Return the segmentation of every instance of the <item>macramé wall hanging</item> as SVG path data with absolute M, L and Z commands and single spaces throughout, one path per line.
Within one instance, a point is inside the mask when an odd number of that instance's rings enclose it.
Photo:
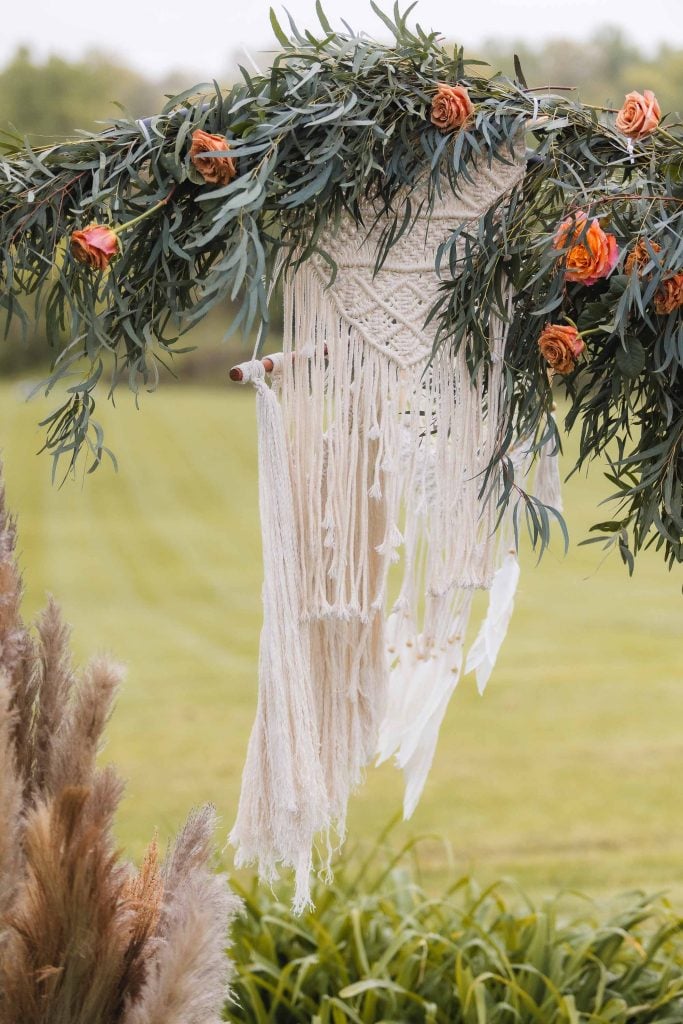
M 446 180 L 430 211 L 425 184 L 394 201 L 401 217 L 408 202 L 424 204 L 376 273 L 375 264 L 385 218 L 368 203 L 358 224 L 347 215 L 319 243 L 337 267 L 333 279 L 328 262 L 316 255 L 284 275 L 284 352 L 270 359 L 270 389 L 260 360 L 241 365 L 234 376 L 253 382 L 258 390 L 260 501 L 265 573 L 259 704 L 247 760 L 237 822 L 231 834 L 239 863 L 258 863 L 262 876 L 275 879 L 279 863 L 296 868 L 296 907 L 306 905 L 315 836 L 343 836 L 349 795 L 372 760 L 395 757 L 405 775 L 405 817 L 412 815 L 429 771 L 442 718 L 465 664 L 464 642 L 475 590 L 491 590 L 489 613 L 466 662 L 484 688 L 509 619 L 519 570 L 509 530 L 496 531 L 500 487 L 484 484 L 485 475 L 504 434 L 502 393 L 507 323 L 503 317 L 490 319 L 490 364 L 471 376 L 463 349 L 455 355 L 446 346 L 432 359 L 433 337 L 424 324 L 438 294 L 435 256 L 453 224 L 474 224 L 521 180 L 526 164 L 521 146 L 514 160 L 475 167 L 456 195 Z M 392 608 L 388 593 L 389 568 L 402 555 L 402 583 Z
M 390 45 L 333 29 L 318 4 L 321 36 L 272 24 L 282 49 L 266 74 L 249 75 L 227 92 L 202 86 L 171 99 L 161 114 L 138 121 L 119 117 L 98 133 L 39 148 L 5 134 L 0 141 L 0 302 L 8 320 L 28 324 L 27 296 L 44 319 L 55 359 L 44 389 L 59 399 L 44 425 L 55 472 L 73 470 L 81 453 L 89 453 L 93 470 L 110 454 L 94 414 L 100 380 L 126 381 L 134 392 L 157 385 L 157 362 L 175 354 L 184 331 L 227 297 L 234 315 L 230 331 L 258 332 L 254 356 L 232 374 L 256 387 L 264 575 L 258 706 L 232 838 L 239 863 L 255 863 L 269 880 L 283 864 L 295 869 L 297 909 L 308 903 L 313 848 L 321 839 L 323 867 L 344 832 L 347 802 L 368 764 L 393 757 L 405 774 L 405 814 L 412 813 L 427 778 L 446 706 L 461 676 L 471 671 L 484 690 L 510 619 L 519 572 L 516 555 L 521 528 L 542 552 L 561 517 L 553 388 L 564 390 L 564 425 L 580 425 L 577 469 L 601 457 L 613 495 L 591 539 L 618 553 L 630 572 L 639 550 L 654 543 L 670 568 L 683 562 L 683 141 L 650 90 L 628 93 L 620 110 L 584 105 L 571 95 L 528 86 L 516 60 L 514 77 L 481 75 L 457 48 L 452 53 L 395 7 L 393 18 L 372 6 L 394 38 Z M 263 359 L 270 320 L 270 297 L 279 285 L 285 298 L 282 352 Z M 488 610 L 468 631 L 473 593 L 489 591 Z

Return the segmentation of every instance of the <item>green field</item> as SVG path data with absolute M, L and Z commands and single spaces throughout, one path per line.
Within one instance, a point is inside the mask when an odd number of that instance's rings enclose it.
M 240 774 L 256 699 L 256 660 L 260 618 L 260 564 L 253 395 L 239 390 L 168 387 L 143 398 L 141 411 L 122 393 L 116 410 L 100 410 L 121 467 L 117 475 L 108 465 L 91 477 L 54 488 L 48 458 L 34 455 L 42 440 L 36 425 L 47 405 L 23 402 L 18 384 L 0 386 L 0 445 L 4 452 L 9 501 L 19 518 L 19 547 L 27 585 L 26 614 L 33 616 L 49 591 L 58 597 L 73 628 L 78 658 L 106 648 L 128 665 L 128 677 L 109 731 L 106 757 L 116 761 L 129 784 L 119 823 L 120 842 L 136 857 L 156 826 L 163 838 L 178 826 L 191 805 L 211 799 L 218 806 L 226 832 L 236 808 Z M 472 870 L 481 881 L 510 874 L 532 892 L 571 886 L 596 892 L 634 887 L 667 888 L 683 901 L 683 606 L 680 575 L 670 575 L 658 557 L 647 552 L 631 581 L 615 555 L 603 562 L 598 546 L 577 547 L 594 517 L 595 504 L 606 493 L 598 472 L 593 479 L 572 479 L 565 494 L 573 544 L 565 558 L 559 541 L 537 568 L 528 554 L 510 634 L 484 699 L 477 696 L 472 677 L 461 681 L 443 730 L 431 779 L 414 820 L 393 830 L 395 843 L 418 833 L 440 837 L 423 843 L 423 860 L 439 878 L 449 863 L 454 871 Z M 349 822 L 351 840 L 370 841 L 401 805 L 401 779 L 391 765 L 369 770 L 366 784 L 354 800 Z

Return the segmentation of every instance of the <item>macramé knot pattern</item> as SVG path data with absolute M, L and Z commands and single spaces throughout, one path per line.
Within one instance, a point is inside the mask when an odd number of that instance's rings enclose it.
M 444 344 L 432 359 L 432 331 L 423 326 L 440 287 L 434 264 L 438 248 L 462 222 L 474 222 L 524 176 L 523 153 L 516 161 L 472 168 L 472 183 L 461 176 L 457 195 L 446 182 L 429 213 L 426 186 L 417 187 L 409 198 L 418 214 L 375 274 L 376 251 L 386 221 L 369 204 L 364 219 L 370 231 L 347 218 L 321 237 L 319 245 L 338 266 L 332 282 L 328 263 L 317 255 L 285 274 L 283 354 L 279 386 L 258 388 L 260 483 L 265 579 L 258 715 L 250 743 L 237 821 L 231 835 L 240 864 L 257 861 L 261 875 L 272 880 L 280 863 L 295 868 L 297 909 L 307 906 L 313 846 L 320 831 L 328 865 L 336 837 L 343 838 L 348 799 L 372 760 L 394 757 L 406 776 L 404 816 L 412 814 L 425 783 L 448 702 L 464 671 L 476 671 L 479 688 L 484 688 L 507 627 L 519 573 L 508 517 L 497 531 L 500 480 L 494 472 L 482 486 L 505 427 L 502 397 L 507 316 L 490 314 L 490 365 L 471 377 L 463 347 L 455 354 Z M 474 592 L 479 588 L 491 589 L 489 612 L 467 655 L 465 645 Z M 402 581 L 396 602 L 387 609 L 388 571 L 400 560 Z M 510 456 L 524 475 L 530 460 L 523 444 Z
M 447 180 L 443 184 L 443 197 L 436 196 L 431 214 L 428 209 L 426 185 L 418 186 L 410 197 L 413 210 L 421 209 L 411 226 L 395 243 L 378 273 L 373 273 L 378 242 L 385 223 L 381 221 L 369 231 L 347 216 L 338 230 L 324 233 L 319 244 L 334 260 L 338 268 L 336 279 L 329 285 L 330 267 L 321 257 L 314 257 L 311 266 L 340 318 L 366 342 L 403 368 L 427 363 L 433 347 L 433 331 L 424 327 L 429 310 L 437 299 L 439 279 L 435 271 L 435 259 L 438 248 L 459 224 L 477 221 L 505 193 L 522 179 L 524 164 L 494 162 L 479 169 L 471 182 L 461 179 L 460 192 L 453 193 Z M 364 220 L 366 225 L 374 224 L 378 212 L 368 205 Z

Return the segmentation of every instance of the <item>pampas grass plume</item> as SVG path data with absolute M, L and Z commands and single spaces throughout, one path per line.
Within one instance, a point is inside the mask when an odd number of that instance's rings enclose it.
M 215 817 L 211 807 L 193 812 L 161 866 L 155 837 L 136 873 L 121 857 L 113 839 L 113 821 L 124 787 L 113 767 L 97 768 L 97 758 L 123 672 L 120 666 L 105 656 L 92 659 L 79 678 L 72 669 L 69 628 L 52 598 L 38 621 L 34 640 L 20 618 L 22 583 L 15 556 L 16 529 L 6 507 L 0 472 L 0 1024 L 218 1024 L 231 971 L 226 952 L 227 928 L 240 903 L 210 864 Z

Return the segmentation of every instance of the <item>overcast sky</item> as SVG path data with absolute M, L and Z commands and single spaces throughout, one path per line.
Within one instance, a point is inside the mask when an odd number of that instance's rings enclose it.
M 154 78 L 172 69 L 188 69 L 206 80 L 223 75 L 243 46 L 252 53 L 274 45 L 268 18 L 269 0 L 114 0 L 113 4 L 97 0 L 4 0 L 0 41 L 0 64 L 4 64 L 20 44 L 28 44 L 37 58 L 53 53 L 75 58 L 93 46 L 115 54 Z M 550 37 L 584 38 L 599 26 L 608 23 L 620 25 L 643 49 L 650 50 L 663 40 L 675 47 L 683 47 L 683 0 L 419 0 L 413 16 L 424 28 L 437 29 L 449 39 L 471 45 L 490 37 L 536 41 Z M 382 25 L 370 9 L 369 0 L 323 0 L 323 7 L 333 23 L 344 17 L 353 27 L 383 38 Z M 301 27 L 316 25 L 314 0 L 289 0 L 285 5 Z M 274 8 L 284 16 L 282 3 L 273 3 Z M 385 10 L 392 5 L 386 0 L 380 4 Z

